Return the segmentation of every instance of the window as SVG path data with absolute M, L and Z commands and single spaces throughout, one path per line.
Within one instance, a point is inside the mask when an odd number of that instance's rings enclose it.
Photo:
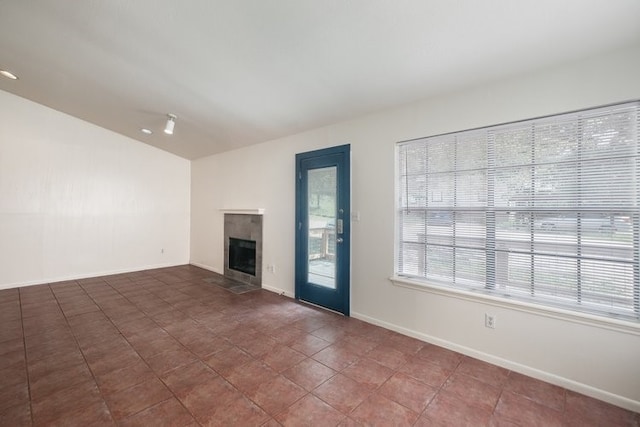
M 408 141 L 397 144 L 398 179 L 397 186 L 397 231 L 396 276 L 461 289 L 472 290 L 534 303 L 636 321 L 640 318 L 640 191 L 639 102 L 635 102 Z

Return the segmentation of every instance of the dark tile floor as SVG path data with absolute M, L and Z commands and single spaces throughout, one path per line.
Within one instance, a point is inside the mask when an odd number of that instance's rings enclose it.
M 213 274 L 190 265 L 0 291 L 0 424 L 4 426 L 52 425 L 193 426 L 204 425 L 279 426 L 370 425 L 383 426 L 472 425 L 511 426 L 515 425 L 638 426 L 639 415 L 531 378 L 350 318 L 341 317 L 263 290 L 237 295 L 202 280 Z

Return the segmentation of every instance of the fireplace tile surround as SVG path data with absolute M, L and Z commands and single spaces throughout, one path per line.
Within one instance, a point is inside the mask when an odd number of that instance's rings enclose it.
M 224 275 L 232 279 L 245 283 L 257 286 L 262 286 L 262 252 L 263 216 L 258 213 L 234 213 L 224 212 Z M 254 241 L 256 242 L 256 249 L 255 276 L 229 268 L 229 239 L 231 238 Z

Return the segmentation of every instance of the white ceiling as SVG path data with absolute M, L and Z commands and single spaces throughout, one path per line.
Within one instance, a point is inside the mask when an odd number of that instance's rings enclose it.
M 156 0 L 0 0 L 0 68 L 15 72 L 21 79 L 13 81 L 0 77 L 0 88 L 189 159 L 193 159 L 299 132 L 453 90 L 575 60 L 640 42 L 640 0 L 196 0 L 178 1 Z M 161 132 L 168 112 L 178 114 L 175 134 L 170 137 Z M 155 132 L 149 137 L 139 131 L 145 126 Z

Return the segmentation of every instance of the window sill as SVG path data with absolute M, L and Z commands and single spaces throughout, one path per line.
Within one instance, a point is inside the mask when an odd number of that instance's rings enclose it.
M 610 330 L 640 336 L 640 323 L 630 321 L 608 318 L 552 307 L 548 307 L 520 301 L 512 300 L 482 293 L 481 291 L 471 291 L 446 287 L 398 276 L 394 276 L 388 279 L 396 286 L 448 297 L 506 308 L 537 315 Z

